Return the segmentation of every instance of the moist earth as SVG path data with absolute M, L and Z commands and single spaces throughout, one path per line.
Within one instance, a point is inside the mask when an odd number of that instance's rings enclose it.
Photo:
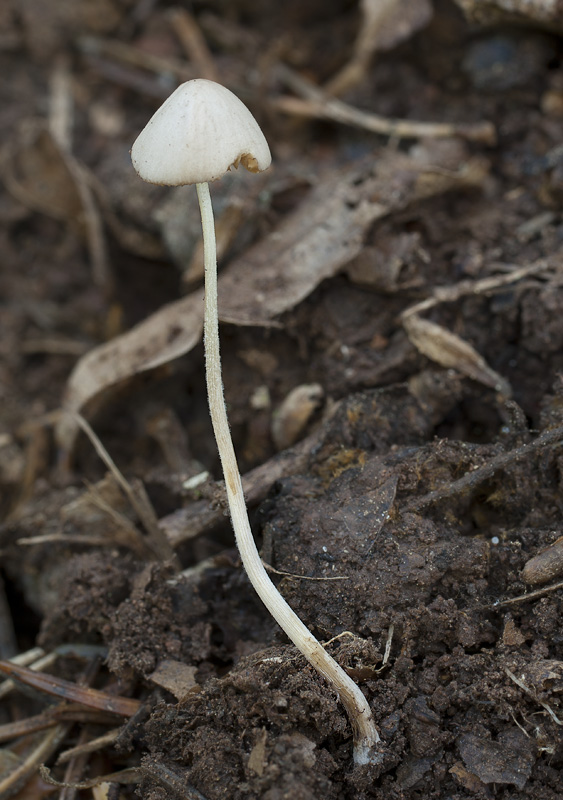
M 84 355 L 201 285 L 196 246 L 181 237 L 187 208 L 196 239 L 190 195 L 138 184 L 131 171 L 127 149 L 165 94 L 167 69 L 183 77 L 192 67 L 170 26 L 176 12 L 167 5 L 104 1 L 104 14 L 60 1 L 45 6 L 31 1 L 0 11 L 0 62 L 13 79 L 1 88 L 0 130 L 5 141 L 0 240 L 2 305 L 0 441 L 0 655 L 4 660 L 38 644 L 47 652 L 63 648 L 50 674 L 77 683 L 96 652 L 95 688 L 140 700 L 140 710 L 129 719 L 74 723 L 61 746 L 66 749 L 114 729 L 116 738 L 73 772 L 75 782 L 124 770 L 121 798 L 225 800 L 560 800 L 563 796 L 562 470 L 563 412 L 563 158 L 563 54 L 561 26 L 517 4 L 517 26 L 500 11 L 482 27 L 451 2 L 417 3 L 391 37 L 340 100 L 390 118 L 492 123 L 494 138 L 457 133 L 446 140 L 386 137 L 293 109 L 279 64 L 322 86 L 351 59 L 362 20 L 356 3 L 269 3 L 195 3 L 192 18 L 207 40 L 220 75 L 243 88 L 274 149 L 274 172 L 250 179 L 235 173 L 213 189 L 226 269 L 243 268 L 245 256 L 274 232 L 281 241 L 326 175 L 342 177 L 342 209 L 354 222 L 346 257 L 268 324 L 221 324 L 226 402 L 260 553 L 281 593 L 366 695 L 381 735 L 383 759 L 375 766 L 353 767 L 351 726 L 335 693 L 313 670 L 267 614 L 246 577 L 234 545 L 206 403 L 203 350 L 199 342 L 154 370 L 130 372 L 118 386 L 103 385 L 82 409 L 131 486 L 145 488 L 148 502 L 176 555 L 160 559 L 142 522 L 84 435 L 67 447 L 56 434 L 72 370 Z M 74 150 L 62 149 L 46 125 L 47 78 L 62 68 L 73 86 Z M 2 700 L 0 726 L 41 711 L 46 701 L 13 694 Z M 397 163 L 397 173 L 358 177 L 350 166 Z M 66 778 L 54 751 L 46 761 L 56 779 Z M 37 784 L 29 798 L 52 796 L 53 786 Z M 89 212 L 76 214 L 85 190 L 93 194 Z M 292 292 L 282 274 L 274 287 L 278 297 Z M 304 269 L 312 271 L 319 260 L 303 248 Z M 60 799 L 92 794 L 66 787 Z

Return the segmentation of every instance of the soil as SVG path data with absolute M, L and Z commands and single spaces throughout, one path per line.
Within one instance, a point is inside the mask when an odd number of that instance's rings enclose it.
M 0 798 L 93 797 L 88 780 L 107 775 L 104 797 L 297 800 L 561 800 L 563 796 L 563 554 L 562 524 L 563 360 L 563 28 L 529 12 L 516 26 L 499 12 L 494 26 L 468 22 L 453 2 L 411 3 L 402 34 L 391 20 L 379 52 L 366 61 L 339 99 L 383 117 L 466 125 L 489 122 L 495 137 L 459 134 L 446 139 L 385 136 L 330 120 L 303 94 L 308 113 L 281 110 L 298 89 L 279 65 L 318 86 L 329 83 L 357 52 L 362 10 L 353 3 L 195 3 L 185 18 L 168 3 L 13 1 L 0 10 L 1 111 L 0 280 L 2 323 L 0 374 L 0 657 L 5 660 L 36 646 L 58 657 L 43 670 L 75 685 L 88 683 L 106 696 L 105 718 L 75 713 L 52 748 L 18 777 L 10 778 L 49 732 L 4 735 L 9 724 L 64 705 L 43 693 L 6 695 L 0 702 L 0 735 L 6 744 L 0 767 Z M 181 219 L 198 213 L 188 192 L 141 184 L 130 166 L 128 151 L 137 133 L 178 81 L 204 73 L 206 48 L 217 77 L 245 99 L 262 124 L 274 155 L 274 169 L 260 176 L 235 176 L 213 188 L 226 285 L 237 286 L 223 308 L 235 309 L 248 290 L 245 261 L 265 263 L 281 313 L 253 307 L 245 321 L 225 311 L 221 332 L 225 395 L 257 543 L 279 591 L 365 693 L 381 735 L 383 759 L 377 765 L 353 766 L 351 725 L 337 696 L 287 639 L 256 597 L 235 550 L 206 403 L 203 350 L 197 313 L 185 321 L 181 358 L 163 355 L 155 369 L 138 366 L 155 342 L 135 327 L 136 357 L 121 362 L 119 381 L 91 368 L 92 389 L 73 407 L 87 418 L 143 505 L 132 506 L 86 436 L 61 435 L 62 405 L 75 402 L 74 369 L 96 347 L 120 348 L 126 331 L 184 295 L 199 308 L 198 225 L 185 232 Z M 337 175 L 343 185 L 325 200 L 352 220 L 321 259 L 309 244 L 290 253 L 309 280 L 306 289 L 275 267 L 289 252 L 290 233 Z M 137 713 L 116 718 L 107 699 L 117 695 L 140 701 Z M 114 737 L 58 765 L 59 754 L 110 732 Z M 180 37 L 184 24 L 204 38 L 204 55 Z M 36 774 L 41 760 L 66 787 L 57 789 Z M 372 177 L 373 164 L 395 165 Z

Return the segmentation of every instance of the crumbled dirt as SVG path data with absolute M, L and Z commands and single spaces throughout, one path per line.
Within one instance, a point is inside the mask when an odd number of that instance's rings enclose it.
M 325 118 L 302 87 L 304 78 L 321 86 L 340 73 L 356 51 L 361 3 L 195 3 L 192 21 L 205 40 L 218 78 L 242 96 L 262 123 L 275 158 L 272 172 L 213 186 L 227 286 L 235 286 L 232 307 L 243 300 L 245 258 L 272 268 L 264 242 L 285 242 L 317 187 L 342 184 L 330 199 L 354 220 L 354 230 L 341 236 L 339 263 L 306 248 L 281 251 L 308 271 L 308 290 L 299 294 L 291 275 L 275 276 L 276 298 L 296 298 L 266 324 L 221 324 L 225 393 L 258 547 L 281 593 L 365 693 L 383 741 L 381 764 L 354 767 L 350 723 L 334 691 L 315 673 L 264 610 L 242 568 L 232 537 L 206 403 L 199 319 L 185 318 L 183 354 L 147 371 L 123 364 L 121 381 L 95 386 L 82 410 L 132 487 L 142 481 L 162 530 L 172 530 L 177 562 L 163 554 L 85 436 L 65 449 L 60 413 L 75 366 L 98 345 L 118 346 L 131 327 L 182 296 L 201 289 L 194 201 L 186 193 L 140 184 L 127 154 L 138 131 L 179 81 L 200 75 L 203 62 L 183 49 L 179 17 L 170 4 L 104 0 L 103 4 L 12 2 L 0 11 L 0 64 L 11 79 L 1 85 L 0 280 L 3 331 L 0 343 L 0 659 L 37 646 L 62 657 L 44 669 L 54 676 L 141 701 L 133 718 L 76 718 L 44 760 L 56 779 L 75 782 L 124 770 L 121 798 L 225 800 L 560 800 L 563 796 L 563 560 L 562 523 L 563 359 L 563 46 L 559 28 L 521 7 L 516 28 L 498 11 L 493 28 L 468 23 L 453 2 L 405 4 L 402 29 L 390 29 L 339 100 L 384 117 L 461 124 L 491 122 L 497 139 L 459 135 L 446 141 L 382 135 Z M 30 781 L 17 798 L 53 797 L 53 787 L 31 779 L 10 786 L 10 772 L 38 740 L 4 738 L 5 726 L 46 708 L 36 691 L 33 701 L 13 693 L 0 700 L 0 727 L 7 763 L 0 767 L 0 800 Z M 65 771 L 56 756 L 118 726 L 118 739 Z M 404 174 L 357 177 L 358 165 L 396 163 L 407 164 Z M 314 386 L 315 402 L 288 409 L 283 399 L 301 385 Z M 409 334 L 408 315 L 433 323 L 423 342 Z M 51 102 L 66 79 L 70 119 Z M 60 800 L 91 797 L 91 789 L 60 789 Z M 66 121 L 70 144 L 62 144 L 51 126 Z M 293 441 L 293 447 L 278 455 L 275 441 Z M 139 349 L 152 346 L 140 331 Z

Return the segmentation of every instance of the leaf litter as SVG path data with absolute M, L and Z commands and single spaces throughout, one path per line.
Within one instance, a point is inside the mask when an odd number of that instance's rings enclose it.
M 101 648 L 108 658 L 91 691 L 139 710 L 123 726 L 72 707 L 73 731 L 57 710 L 50 730 L 28 734 L 21 753 L 8 742 L 0 779 L 3 792 L 24 785 L 46 760 L 66 800 L 104 780 L 121 783 L 122 797 L 279 798 L 497 797 L 506 800 L 557 800 L 561 793 L 561 561 L 560 548 L 561 398 L 561 122 L 560 39 L 533 26 L 551 19 L 547 3 L 460 3 L 475 20 L 495 19 L 500 30 L 469 28 L 453 3 L 391 3 L 384 21 L 371 3 L 325 9 L 267 4 L 249 26 L 235 10 L 227 20 L 208 7 L 186 17 L 147 3 L 132 7 L 108 0 L 103 22 L 87 3 L 78 11 L 62 0 L 49 7 L 26 1 L 19 17 L 11 1 L 0 14 L 0 55 L 14 79 L 3 87 L 0 127 L 13 155 L 0 199 L 3 311 L 0 482 L 3 495 L 0 544 L 6 596 L 0 606 L 0 648 L 28 647 L 38 638 L 50 657 L 36 686 L 80 684 L 86 651 L 54 655 L 60 643 Z M 183 242 L 175 255 L 154 213 L 166 190 L 138 186 L 129 174 L 128 147 L 175 76 L 190 76 L 196 66 L 220 76 L 259 112 L 276 153 L 276 167 L 254 196 L 245 193 L 242 208 L 260 205 L 259 226 L 234 237 L 226 215 L 221 307 L 226 395 L 260 550 L 282 592 L 366 693 L 385 744 L 385 760 L 375 771 L 352 769 L 350 732 L 337 700 L 289 646 L 253 596 L 234 551 L 205 408 L 201 359 L 201 292 Z M 89 418 L 129 486 L 146 493 L 142 512 L 127 504 L 71 418 L 57 411 L 64 402 Z M 21 142 L 14 132 L 41 108 L 40 64 L 63 50 L 70 58 L 53 60 L 49 127 Z M 33 698 L 10 695 L 30 729 L 45 716 L 37 690 Z M 168 539 L 167 548 L 151 553 L 140 523 L 151 508 L 149 529 Z M 39 798 L 53 791 L 39 776 L 26 788 Z M 181 272 L 190 262 L 189 295 L 178 300 Z M 54 762 L 59 752 L 71 754 L 69 771 Z M 504 26 L 507 13 L 524 24 L 517 32 Z M 531 56 L 523 70 L 514 42 Z M 423 132 L 446 140 L 413 142 Z M 374 140 L 373 125 L 391 141 Z M 167 557 L 173 547 L 181 572 Z

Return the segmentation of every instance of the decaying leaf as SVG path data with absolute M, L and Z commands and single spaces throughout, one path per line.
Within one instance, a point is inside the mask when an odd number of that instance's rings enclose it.
M 199 690 L 198 684 L 195 678 L 197 667 L 188 665 L 173 659 L 165 659 L 159 663 L 156 670 L 150 675 L 150 679 L 156 684 L 164 688 L 175 696 L 180 701 L 184 700 L 189 694 Z
M 258 735 L 256 743 L 250 753 L 247 764 L 248 769 L 260 776 L 262 776 L 264 772 L 265 766 L 266 744 L 267 740 L 267 731 L 263 728 Z
M 413 314 L 403 317 L 403 324 L 411 342 L 423 355 L 444 367 L 455 369 L 465 375 L 483 384 L 500 392 L 507 397 L 512 396 L 511 387 L 505 379 L 493 370 L 471 345 L 442 326 Z
M 533 745 L 521 730 L 514 729 L 503 731 L 499 736 L 497 742 L 470 734 L 462 735 L 458 743 L 460 753 L 467 769 L 484 783 L 491 783 L 512 784 L 522 789 L 529 778 L 535 759 L 533 751 Z
M 199 291 L 179 301 L 166 306 L 121 336 L 92 350 L 79 361 L 72 373 L 67 384 L 64 405 L 69 411 L 79 412 L 91 401 L 109 388 L 137 374 L 151 369 L 168 362 L 191 350 L 200 339 L 203 321 L 203 294 Z M 78 429 L 77 423 L 70 414 L 62 414 L 55 431 L 59 446 L 67 452 L 72 448 Z
M 373 222 L 416 201 L 451 190 L 480 184 L 487 173 L 483 160 L 468 158 L 464 147 L 456 142 L 435 142 L 428 147 L 417 146 L 408 154 L 384 150 L 369 159 L 329 174 L 322 179 L 298 208 L 286 218 L 280 227 L 229 265 L 218 280 L 220 320 L 238 325 L 269 326 L 277 324 L 276 318 L 299 304 L 324 280 L 335 275 L 360 252 L 366 232 Z M 137 374 L 168 362 L 190 351 L 200 339 L 202 327 L 202 295 L 199 291 L 163 308 L 125 334 L 91 351 L 79 361 L 69 379 L 64 404 L 69 410 L 81 413 L 87 404 L 115 385 Z M 57 428 L 57 443 L 66 452 L 71 451 L 76 435 L 76 424 L 64 414 Z
M 450 142 L 434 142 L 431 147 L 416 147 L 408 154 L 384 150 L 366 160 L 329 175 L 322 179 L 298 208 L 271 234 L 263 239 L 226 269 L 219 282 L 219 316 L 224 321 L 241 325 L 271 325 L 275 318 L 294 307 L 310 294 L 324 280 L 333 276 L 360 252 L 366 232 L 374 222 L 419 200 L 452 190 L 481 184 L 486 174 L 486 166 L 482 159 L 468 159 L 464 147 Z

